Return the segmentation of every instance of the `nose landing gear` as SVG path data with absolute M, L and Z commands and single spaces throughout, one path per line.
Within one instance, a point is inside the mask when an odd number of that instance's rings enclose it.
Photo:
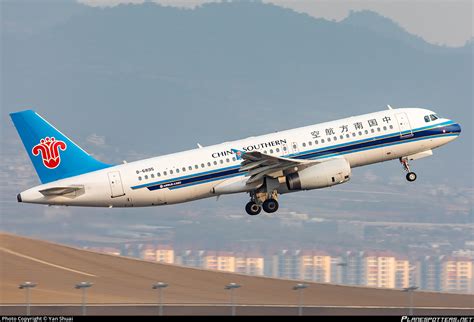
M 409 172 L 406 175 L 406 179 L 410 182 L 416 181 L 417 177 L 416 173 L 412 172 L 411 172 L 408 160 L 408 158 L 404 157 L 402 157 L 399 159 L 401 163 L 405 170 L 405 171 Z

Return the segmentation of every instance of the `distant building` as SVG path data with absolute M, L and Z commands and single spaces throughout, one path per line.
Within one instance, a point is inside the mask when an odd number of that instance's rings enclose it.
M 273 257 L 273 276 L 276 277 L 294 279 L 300 279 L 300 251 L 281 250 L 276 253 Z
M 264 260 L 263 256 L 257 253 L 239 253 L 235 255 L 235 272 L 244 274 L 261 276 L 264 275 Z
M 395 288 L 396 262 L 395 256 L 389 252 L 367 252 L 364 257 L 365 271 L 365 285 L 372 287 Z
M 278 275 L 274 274 L 273 256 L 269 255 L 265 255 L 264 258 L 264 276 L 271 277 L 275 277 Z
M 445 257 L 442 262 L 442 290 L 446 292 L 452 292 L 469 293 L 473 292 L 473 262 L 469 258 L 457 257 Z
M 442 262 L 443 256 L 425 256 L 418 262 L 419 268 L 419 276 L 418 274 L 419 287 L 424 290 L 437 291 L 441 291 L 442 289 L 441 283 L 442 275 Z
M 300 278 L 306 280 L 329 283 L 331 280 L 331 257 L 327 253 L 319 251 L 309 251 L 305 250 L 300 252 L 300 257 L 299 261 L 300 267 Z
M 186 250 L 182 252 L 176 258 L 176 263 L 180 265 L 188 266 L 193 267 L 200 267 L 200 268 L 204 267 L 204 259 L 205 251 L 203 250 Z
M 344 279 L 343 278 L 343 274 L 345 270 L 347 264 L 344 261 L 342 257 L 331 257 L 331 275 L 330 279 L 331 283 L 339 284 L 343 284 Z
M 175 261 L 174 257 L 175 255 L 173 247 L 169 245 L 159 245 L 156 247 L 155 256 L 155 261 L 163 263 L 173 264 Z
M 151 261 L 156 261 L 156 249 L 154 245 L 150 244 L 144 244 L 146 245 L 142 245 L 140 253 L 140 258 L 144 260 Z
M 228 252 L 218 251 L 220 252 L 212 251 L 207 251 L 204 256 L 204 268 L 218 270 L 222 271 L 235 272 L 235 257 L 232 252 Z
M 408 259 L 406 258 L 402 258 L 398 257 L 395 261 L 395 288 L 399 288 L 400 289 L 405 288 L 411 286 L 410 281 L 410 263 Z
M 364 252 L 360 251 L 348 251 L 342 256 L 343 262 L 345 265 L 341 267 L 342 271 L 343 280 L 343 284 L 352 285 L 365 285 L 365 271 Z

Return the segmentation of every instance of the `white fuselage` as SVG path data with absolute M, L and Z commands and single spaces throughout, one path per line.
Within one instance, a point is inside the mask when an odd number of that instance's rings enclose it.
M 459 135 L 459 125 L 447 119 L 440 118 L 426 122 L 423 117 L 434 113 L 428 110 L 416 108 L 399 108 L 372 113 L 244 139 L 119 165 L 37 186 L 21 193 L 21 202 L 62 205 L 117 207 L 127 207 L 150 206 L 179 203 L 214 196 L 213 188 L 222 182 L 236 180 L 245 180 L 246 172 L 239 172 L 240 162 L 231 149 L 247 151 L 258 151 L 265 154 L 290 158 L 313 160 L 338 157 L 344 157 L 352 168 L 413 155 L 434 149 L 451 141 Z M 79 186 L 84 189 L 58 196 L 46 196 L 39 191 L 58 186 L 62 187 Z

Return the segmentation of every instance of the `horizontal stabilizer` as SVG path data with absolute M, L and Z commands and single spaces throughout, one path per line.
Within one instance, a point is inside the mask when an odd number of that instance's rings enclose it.
M 57 196 L 64 195 L 72 193 L 77 192 L 80 190 L 84 190 L 84 186 L 67 186 L 63 187 L 55 187 L 49 188 L 42 190 L 38 191 L 41 193 L 45 196 Z

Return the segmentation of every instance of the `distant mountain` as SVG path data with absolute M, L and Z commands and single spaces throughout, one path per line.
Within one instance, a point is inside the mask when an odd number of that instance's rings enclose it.
M 472 44 L 461 48 L 438 47 L 410 34 L 388 19 L 371 12 L 355 12 L 339 23 L 315 18 L 273 5 L 247 2 L 206 4 L 194 10 L 165 7 L 152 3 L 101 8 L 94 8 L 71 2 L 61 3 L 25 2 L 2 2 L 2 134 L 13 154 L 18 152 L 20 144 L 8 118 L 9 112 L 31 107 L 36 109 L 69 135 L 106 162 L 117 162 L 193 148 L 197 142 L 206 145 L 383 109 L 385 105 L 426 107 L 461 122 L 463 133 L 458 141 L 435 152 L 435 157 L 417 161 L 415 167 L 424 182 L 454 188 L 461 187 L 472 188 L 472 90 Z M 390 176 L 403 179 L 402 170 L 395 163 L 373 170 L 385 179 L 389 174 L 379 169 L 391 169 Z M 100 146 L 85 138 L 93 136 L 107 143 Z M 425 209 L 425 205 L 411 201 L 411 209 Z
M 347 18 L 341 21 L 341 23 L 357 28 L 365 29 L 371 32 L 382 36 L 392 40 L 393 41 L 401 42 L 425 50 L 440 50 L 440 47 L 429 43 L 419 36 L 409 33 L 398 24 L 390 19 L 371 11 L 351 11 Z

